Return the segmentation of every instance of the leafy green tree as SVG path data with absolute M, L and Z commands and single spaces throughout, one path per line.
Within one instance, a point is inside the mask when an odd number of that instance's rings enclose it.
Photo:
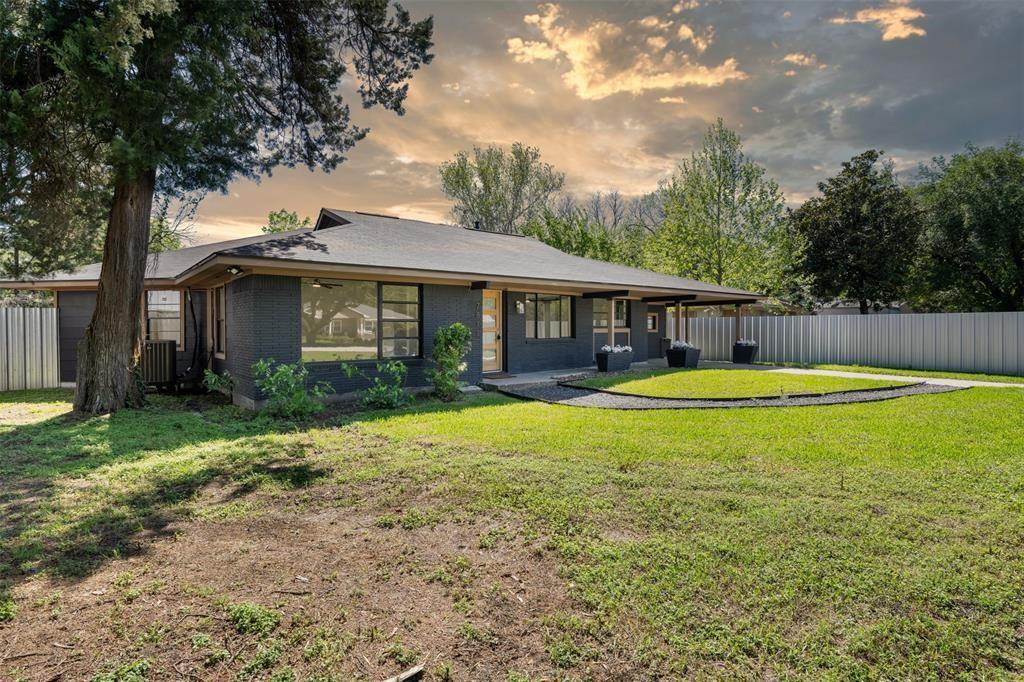
M 800 254 L 800 242 L 787 226 L 783 196 L 776 182 L 768 177 L 763 168 L 745 156 L 739 136 L 725 127 L 719 118 L 707 131 L 700 149 L 681 162 L 671 182 L 666 186 L 665 217 L 663 224 L 646 243 L 644 256 L 647 266 L 662 272 L 770 294 L 783 294 L 794 287 L 794 271 L 791 265 Z
M 550 199 L 563 187 L 565 176 L 550 165 L 540 161 L 540 150 L 516 142 L 507 153 L 502 147 L 490 146 L 484 149 L 475 146 L 471 156 L 465 152 L 459 152 L 454 159 L 439 166 L 442 190 L 454 203 L 452 211 L 455 222 L 465 227 L 473 227 L 477 222 L 483 230 L 505 233 L 518 234 L 525 224 L 537 216 L 547 207 Z
M 300 219 L 295 211 L 290 212 L 283 208 L 277 211 L 271 211 L 268 216 L 268 222 L 260 229 L 265 233 L 278 233 L 285 232 L 307 228 L 311 226 L 312 222 L 311 218 L 307 216 Z
M 627 222 L 613 228 L 591 221 L 585 213 L 579 210 L 557 214 L 547 208 L 541 215 L 528 223 L 521 232 L 525 235 L 533 237 L 564 252 L 583 257 L 638 266 L 640 259 L 641 245 L 645 235 L 642 227 Z
M 881 151 L 869 150 L 844 163 L 839 174 L 818 185 L 821 196 L 812 198 L 791 213 L 793 227 L 807 242 L 802 266 L 811 279 L 811 289 L 815 296 L 823 298 L 846 298 L 858 301 L 861 314 L 867 314 L 872 304 L 885 304 L 901 300 L 907 294 L 911 280 L 913 263 L 918 251 L 920 224 L 918 212 L 908 191 L 899 184 L 893 172 L 891 162 L 883 161 Z
M 606 261 L 616 261 L 616 246 L 610 232 L 590 223 L 582 212 L 578 211 L 562 216 L 555 215 L 551 210 L 545 210 L 543 214 L 526 225 L 523 230 L 524 235 L 533 237 L 561 251 L 583 257 Z
M 1024 146 L 1016 139 L 999 148 L 979 148 L 972 146 L 948 160 L 938 158 L 921 172 L 926 181 L 917 189 L 924 210 L 925 240 L 923 271 L 926 288 L 922 307 L 946 310 L 986 310 L 1007 311 L 1024 310 Z
M 138 403 L 142 397 L 132 371 L 137 364 L 140 344 L 140 307 L 154 193 L 158 186 L 170 196 L 223 188 L 237 175 L 254 178 L 281 164 L 333 170 L 367 130 L 353 124 L 340 86 L 345 78 L 356 83 L 363 106 L 379 105 L 401 115 L 411 74 L 430 59 L 432 20 L 415 21 L 399 6 L 390 9 L 387 0 L 304 0 L 298 3 L 269 0 L 84 0 L 74 3 L 16 1 L 3 3 L 0 18 L 1 137 L 5 153 L 19 157 L 4 167 L 0 203 L 12 196 L 52 191 L 31 179 L 32 168 L 48 165 L 57 180 L 56 197 L 90 185 L 93 172 L 109 178 L 103 260 L 95 312 L 80 347 L 75 408 L 94 413 Z M 48 123 L 61 122 L 68 135 L 47 133 Z M 52 228 L 37 220 L 39 231 Z

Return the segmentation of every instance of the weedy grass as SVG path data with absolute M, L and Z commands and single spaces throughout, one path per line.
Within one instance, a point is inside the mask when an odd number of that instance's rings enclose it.
M 404 509 L 378 521 L 373 533 L 404 533 L 440 522 L 490 515 L 515 522 L 557 558 L 577 612 L 551 612 L 543 633 L 551 668 L 569 671 L 602 659 L 634 661 L 659 675 L 808 678 L 1013 678 L 1024 673 L 1020 631 L 1024 618 L 1024 522 L 1024 391 L 975 389 L 875 403 L 799 408 L 618 412 L 514 401 L 494 394 L 478 396 L 453 404 L 421 403 L 399 411 L 332 415 L 302 424 L 272 422 L 225 405 L 191 405 L 188 400 L 156 396 L 145 409 L 81 420 L 47 408 L 27 422 L 0 420 L 0 479 L 0 594 L 10 621 L 0 627 L 17 627 L 19 612 L 9 596 L 19 583 L 42 572 L 64 577 L 86 575 L 126 547 L 140 530 L 177 521 L 216 523 L 217 513 L 197 514 L 207 485 L 231 490 L 230 505 L 262 496 L 295 500 L 314 485 L 335 485 L 348 500 L 375 481 L 387 489 L 435 491 L 426 512 Z M 349 644 L 315 636 L 292 652 L 270 638 L 232 668 L 241 680 L 283 665 L 344 657 Z M 235 626 L 265 638 L 279 625 L 266 608 L 236 603 Z M 473 569 L 465 560 L 439 567 L 424 579 L 454 588 Z M 389 662 L 411 661 L 423 646 L 409 639 L 384 645 Z M 67 407 L 67 392 L 34 392 L 23 400 Z M 480 539 L 481 551 L 520 541 L 515 536 L 489 532 Z M 196 646 L 191 638 L 162 636 L 151 647 Z M 482 648 L 486 631 L 465 628 L 455 635 Z M 24 415 L 33 410 L 6 395 L 0 409 Z M 139 582 L 134 575 L 121 580 L 125 592 Z

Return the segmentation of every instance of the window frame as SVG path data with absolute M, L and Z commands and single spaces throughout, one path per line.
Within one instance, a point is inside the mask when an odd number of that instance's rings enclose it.
M 185 322 L 186 311 L 185 304 L 185 289 L 171 287 L 169 288 L 155 288 L 145 289 L 143 293 L 142 319 L 143 337 L 144 341 L 149 341 L 150 332 L 149 327 L 149 294 L 152 292 L 169 292 L 173 291 L 178 293 L 178 340 L 176 343 L 176 352 L 181 352 L 185 350 L 185 331 L 186 327 Z
M 660 317 L 658 312 L 647 312 L 647 333 L 655 333 L 660 331 L 659 326 L 659 317 Z M 653 318 L 653 326 L 651 326 L 651 321 Z
M 376 285 L 376 308 L 377 314 L 375 322 L 376 357 L 341 361 L 347 364 L 360 365 L 374 365 L 378 362 L 423 360 L 424 356 L 423 327 L 423 284 L 406 282 L 365 279 L 347 279 L 324 277 L 301 277 L 302 281 L 311 281 L 366 282 Z M 397 320 L 383 320 L 384 297 L 383 299 L 384 286 L 402 286 L 416 289 L 416 301 L 398 301 L 390 300 L 386 303 L 399 304 L 408 304 L 415 303 L 417 307 L 417 337 L 389 336 L 387 340 L 416 340 L 418 351 L 416 355 L 384 357 L 383 346 L 385 338 L 383 334 L 383 326 L 385 322 L 393 322 Z M 303 361 L 307 364 L 333 363 L 339 360 L 313 360 Z M 300 346 L 300 358 L 305 349 L 304 345 Z M 302 299 L 300 293 L 300 306 L 302 306 Z M 300 282 L 300 292 L 302 287 Z
M 376 324 L 377 328 L 377 357 L 374 362 L 398 360 L 402 361 L 423 358 L 423 285 L 403 282 L 392 282 L 376 281 L 377 287 L 377 305 L 378 311 Z M 417 336 L 413 337 L 402 336 L 398 337 L 394 336 L 384 337 L 384 324 L 388 321 L 394 322 L 397 320 L 385 320 L 383 316 L 383 308 L 385 303 L 398 304 L 408 304 L 412 301 L 384 301 L 384 286 L 399 286 L 415 288 L 416 292 L 416 298 L 417 316 L 415 321 L 417 325 Z M 418 351 L 417 355 L 384 357 L 383 350 L 385 338 L 392 340 L 416 340 Z M 409 322 L 409 320 L 402 320 L 402 322 Z
M 227 308 L 226 285 L 219 285 L 210 290 L 211 294 L 209 303 L 211 324 L 210 327 L 211 349 L 215 358 L 220 359 L 226 359 L 227 335 Z M 221 306 L 223 314 L 224 326 L 223 335 L 220 334 L 220 327 L 218 315 L 218 303 L 221 296 L 223 297 L 223 302 Z M 218 351 L 218 344 L 222 348 Z
M 525 292 L 524 297 L 524 313 L 526 320 L 524 334 L 525 340 L 532 342 L 556 342 L 574 339 L 577 337 L 576 318 L 575 314 L 576 308 L 576 297 L 570 295 L 533 292 Z M 561 320 L 559 326 L 559 336 L 539 337 L 537 333 L 539 322 L 539 305 L 541 296 L 554 298 L 559 300 L 561 310 L 561 303 L 564 299 L 569 301 L 568 319 L 569 325 L 569 334 L 564 336 L 561 332 Z M 533 315 L 531 320 L 528 312 L 532 298 Z M 530 333 L 532 328 L 532 336 Z
M 611 313 L 615 329 L 631 329 L 631 299 L 621 298 L 617 298 L 613 300 L 615 305 L 622 303 L 625 309 L 624 325 L 615 324 L 615 316 L 614 305 Z M 591 317 L 593 329 L 607 329 L 607 321 L 601 324 L 597 324 L 596 315 L 593 311 Z M 595 302 L 599 300 L 606 301 L 609 299 L 595 299 Z

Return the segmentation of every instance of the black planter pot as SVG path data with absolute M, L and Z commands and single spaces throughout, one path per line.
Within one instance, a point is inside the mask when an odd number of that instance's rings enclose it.
M 732 354 L 732 362 L 735 364 L 753 364 L 758 351 L 758 345 L 746 345 L 734 344 Z
M 669 367 L 678 368 L 686 367 L 686 349 L 674 349 L 670 348 L 666 352 L 667 363 Z
M 624 371 L 630 367 L 632 360 L 633 352 L 627 352 L 613 353 L 600 351 L 596 353 L 597 367 L 600 372 Z
M 701 351 L 699 348 L 670 349 L 666 352 L 666 356 L 669 367 L 682 368 L 697 368 Z

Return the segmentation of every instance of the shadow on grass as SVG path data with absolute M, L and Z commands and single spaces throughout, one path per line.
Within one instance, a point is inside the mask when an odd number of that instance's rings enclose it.
M 396 412 L 358 412 L 348 408 L 333 408 L 316 420 L 304 423 L 278 421 L 229 405 L 219 397 L 155 397 L 144 408 L 91 417 L 68 412 L 28 424 L 0 428 L 0 517 L 0 593 L 29 576 L 44 571 L 61 578 L 76 579 L 89 575 L 110 558 L 130 556 L 143 552 L 146 542 L 172 533 L 171 524 L 189 516 L 190 506 L 209 484 L 230 484 L 229 500 L 243 497 L 268 486 L 292 489 L 308 487 L 328 476 L 330 471 L 305 461 L 307 445 L 294 439 L 272 438 L 278 435 L 387 418 L 400 413 L 460 410 L 493 402 L 488 400 L 446 404 L 427 402 Z M 4 398 L 0 404 L 54 403 L 54 392 L 29 392 Z
M 262 437 L 295 430 L 296 426 L 259 417 L 210 398 L 153 398 L 145 408 L 89 418 L 69 412 L 40 421 L 0 430 L 0 480 L 4 481 L 0 494 L 0 589 L 32 574 L 46 570 L 60 577 L 77 578 L 90 574 L 109 557 L 137 554 L 145 541 L 168 533 L 170 524 L 184 516 L 183 505 L 195 499 L 204 486 L 219 480 L 237 482 L 236 496 L 248 494 L 267 484 L 290 488 L 306 487 L 328 473 L 297 458 L 303 454 Z M 216 454 L 206 455 L 189 449 L 220 440 Z M 125 473 L 119 465 L 136 463 L 143 468 Z M 103 478 L 89 477 L 105 467 L 112 467 Z M 41 395 L 40 400 L 52 402 L 52 395 Z M 34 395 L 24 395 L 22 403 L 31 401 Z

